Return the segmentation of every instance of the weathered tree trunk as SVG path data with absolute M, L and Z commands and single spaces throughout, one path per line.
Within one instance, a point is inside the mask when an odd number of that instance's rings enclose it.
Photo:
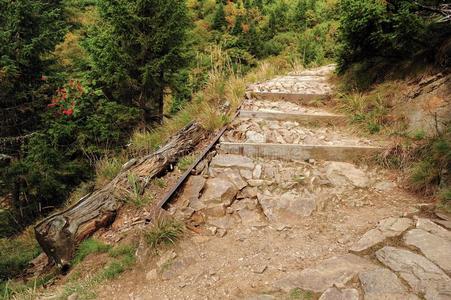
M 76 246 L 83 240 L 90 236 L 100 228 L 109 226 L 114 220 L 118 210 L 122 206 L 123 201 L 132 191 L 128 178 L 129 174 L 133 174 L 139 180 L 142 192 L 152 178 L 163 171 L 180 157 L 186 154 L 203 138 L 205 131 L 197 122 L 185 127 L 166 144 L 153 154 L 137 159 L 133 159 L 126 163 L 119 174 L 105 187 L 86 196 L 74 205 L 47 218 L 35 226 L 35 232 L 36 238 L 45 253 L 63 270 L 69 268 Z

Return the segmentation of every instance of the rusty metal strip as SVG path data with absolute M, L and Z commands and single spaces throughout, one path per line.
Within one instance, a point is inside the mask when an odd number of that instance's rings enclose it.
M 165 196 L 161 199 L 155 209 L 161 209 L 176 193 L 181 186 L 189 176 L 193 169 L 197 167 L 197 166 L 205 157 L 210 151 L 218 142 L 220 138 L 224 133 L 227 129 L 229 124 L 233 122 L 238 116 L 241 108 L 241 104 L 237 110 L 231 122 L 223 127 L 219 133 L 215 137 L 213 140 L 201 154 L 196 160 L 188 169 L 171 189 Z

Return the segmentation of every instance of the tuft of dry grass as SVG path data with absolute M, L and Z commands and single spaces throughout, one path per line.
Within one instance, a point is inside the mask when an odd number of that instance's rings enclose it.
M 190 122 L 195 120 L 200 122 L 208 131 L 213 132 L 221 128 L 230 122 L 233 116 L 243 100 L 247 85 L 258 82 L 264 81 L 293 68 L 293 64 L 283 57 L 273 57 L 261 62 L 244 76 L 240 76 L 239 73 L 234 71 L 229 57 L 220 47 L 214 46 L 211 50 L 211 62 L 212 66 L 208 74 L 209 79 L 204 88 L 193 96 L 193 100 L 171 118 L 166 118 L 161 126 L 151 131 L 144 131 L 138 130 L 132 135 L 128 149 L 129 155 L 134 157 L 148 154 L 152 152 L 156 149 L 170 137 Z M 227 107 L 225 111 L 220 108 Z
M 181 237 L 184 232 L 184 225 L 179 221 L 175 219 L 169 217 L 159 216 L 155 217 L 155 218 L 151 227 L 145 234 L 145 237 L 148 245 L 152 248 L 156 248 L 160 245 L 169 244 L 173 244 Z
M 392 112 L 392 108 L 404 99 L 406 92 L 406 84 L 399 81 L 392 81 L 377 85 L 374 89 L 369 92 L 355 92 L 339 94 L 337 105 L 338 109 L 350 116 L 351 122 L 357 126 L 357 128 L 366 133 L 372 134 L 397 135 L 404 135 L 406 127 L 404 120 L 396 116 Z
M 105 157 L 97 161 L 95 171 L 96 169 L 96 187 L 102 187 L 116 177 L 122 168 L 123 164 L 127 163 L 127 157 L 123 154 L 115 156 L 109 157 Z

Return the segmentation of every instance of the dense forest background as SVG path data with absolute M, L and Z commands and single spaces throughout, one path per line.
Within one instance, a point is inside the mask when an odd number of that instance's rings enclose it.
M 443 68 L 450 67 L 447 52 L 450 48 L 450 19 L 445 1 L 312 0 L 187 0 L 43 0 L 0 1 L 0 237 L 7 237 L 18 233 L 37 219 L 64 205 L 76 188 L 81 196 L 103 183 L 98 178 L 113 178 L 124 162 L 132 156 L 145 154 L 159 146 L 160 141 L 146 140 L 146 146 L 137 150 L 136 145 L 145 135 L 169 120 L 178 118 L 187 123 L 194 117 L 183 110 L 191 103 L 202 103 L 202 97 L 195 95 L 210 83 L 213 74 L 220 74 L 219 83 L 229 76 L 246 74 L 262 60 L 276 56 L 293 65 L 314 66 L 337 61 L 341 74 L 352 72 L 357 82 L 354 88 L 364 88 L 381 77 L 378 71 L 396 67 L 400 61 L 418 61 Z M 220 120 L 208 128 L 213 130 L 227 122 L 225 116 L 219 116 Z M 5 267 L 0 273 L 0 280 L 13 272 Z
M 4 163 L 10 164 L 2 169 L 0 189 L 9 207 L 1 211 L 0 235 L 10 235 L 31 222 L 40 215 L 48 213 L 63 203 L 76 185 L 93 178 L 96 164 L 103 158 L 110 156 L 129 143 L 130 135 L 135 128 L 151 129 L 180 110 L 208 81 L 208 71 L 217 65 L 212 53 L 220 52 L 220 57 L 229 67 L 227 72 L 245 73 L 263 58 L 284 53 L 293 60 L 301 60 L 304 65 L 331 62 L 336 53 L 335 38 L 337 30 L 337 7 L 333 1 L 216 1 L 163 1 L 23 1 L 13 2 L 4 0 L 2 6 L 0 29 L 1 49 L 1 113 L 0 140 Z M 164 97 L 171 99 L 163 109 Z

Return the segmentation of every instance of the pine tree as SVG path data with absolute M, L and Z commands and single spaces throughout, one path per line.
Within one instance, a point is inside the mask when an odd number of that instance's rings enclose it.
M 185 1 L 171 0 L 99 0 L 100 24 L 90 32 L 84 45 L 90 56 L 92 68 L 92 76 L 103 89 L 104 93 L 111 99 L 130 105 L 135 105 L 143 110 L 146 123 L 161 122 L 163 115 L 163 103 L 164 89 L 170 84 L 172 75 L 186 65 L 185 49 L 186 32 L 189 22 Z
M 56 45 L 64 38 L 66 27 L 64 20 L 64 14 L 60 2 L 56 0 L 50 1 L 23 0 L 19 1 L 0 0 L 0 158 L 9 158 L 7 162 L 0 164 L 0 195 L 11 195 L 11 211 L 5 213 L 0 210 L 0 218 L 4 221 L 0 225 L 0 234 L 10 234 L 16 231 L 27 213 L 23 209 L 25 204 L 33 206 L 33 199 L 23 197 L 21 191 L 29 183 L 28 178 L 24 175 L 28 170 L 25 166 L 16 172 L 12 171 L 12 165 L 19 165 L 27 154 L 22 151 L 34 132 L 42 126 L 40 116 L 49 102 L 49 97 L 54 91 L 53 80 L 47 79 L 53 61 L 49 59 Z M 46 153 L 42 154 L 48 159 L 53 159 Z M 9 226 L 10 219 L 14 221 L 14 226 Z
M 263 11 L 263 0 L 254 0 L 253 4 L 261 11 Z
M 215 30 L 222 31 L 226 29 L 227 23 L 225 16 L 224 5 L 221 1 L 217 6 L 217 8 L 214 15 L 212 27 Z
M 242 27 L 244 19 L 243 16 L 240 15 L 236 17 L 236 19 L 235 24 L 231 32 L 232 34 L 237 36 L 241 34 L 243 31 Z
M 60 1 L 44 1 L 26 0 L 18 1 L 0 0 L 0 131 L 0 153 L 17 154 L 18 148 L 23 141 L 25 136 L 31 132 L 38 126 L 39 115 L 44 109 L 48 93 L 52 92 L 45 75 L 51 62 L 48 58 L 55 47 L 64 37 L 66 27 Z
M 305 29 L 307 22 L 306 18 L 307 10 L 309 9 L 309 5 L 308 0 L 298 0 L 294 8 L 293 18 L 293 22 L 295 29 Z

